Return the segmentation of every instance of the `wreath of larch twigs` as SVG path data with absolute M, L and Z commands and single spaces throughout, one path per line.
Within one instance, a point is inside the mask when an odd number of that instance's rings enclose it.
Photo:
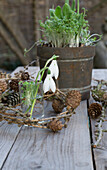
M 18 124 L 19 127 L 23 125 L 46 129 L 50 129 L 55 132 L 59 131 L 60 130 L 64 127 L 66 128 L 72 114 L 75 114 L 75 110 L 79 105 L 81 101 L 81 96 L 80 92 L 75 90 L 69 91 L 66 94 L 61 91 L 61 90 L 58 89 L 57 88 L 55 93 L 49 92 L 44 95 L 44 100 L 47 100 L 52 101 L 52 106 L 57 115 L 45 118 L 37 119 L 36 117 L 32 119 L 30 113 L 23 113 L 22 109 L 21 108 L 21 104 L 19 98 L 20 95 L 18 91 L 18 82 L 22 80 L 26 80 L 34 79 L 33 75 L 36 73 L 32 73 L 31 76 L 28 71 L 28 67 L 32 65 L 32 63 L 37 62 L 35 61 L 34 61 L 29 64 L 30 65 L 25 66 L 23 71 L 20 71 L 16 73 L 14 73 L 14 77 L 12 77 L 10 76 L 12 75 L 1 72 L 0 73 L 0 121 L 4 121 L 3 120 L 8 122 L 8 124 Z M 7 105 L 7 103 L 3 103 L 3 99 L 9 94 L 14 94 L 15 92 L 15 98 L 16 96 L 18 97 L 17 101 L 13 106 L 11 105 Z M 66 111 L 63 111 L 64 108 L 66 108 Z
M 3 120 L 8 122 L 8 124 L 18 124 L 19 127 L 23 125 L 26 125 L 34 127 L 46 129 L 50 129 L 55 132 L 60 130 L 64 127 L 66 128 L 71 116 L 75 113 L 75 109 L 80 103 L 81 100 L 79 98 L 79 102 L 77 99 L 77 103 L 75 108 L 73 108 L 72 106 L 72 102 L 71 101 L 71 107 L 69 102 L 68 104 L 69 106 L 69 109 L 66 109 L 66 111 L 56 114 L 56 116 L 49 117 L 45 118 L 37 119 L 36 117 L 34 118 L 30 118 L 30 114 L 28 113 L 23 113 L 21 108 L 21 104 L 19 102 L 17 105 L 13 106 L 7 106 L 6 104 L 0 103 L 0 121 L 4 121 Z M 45 95 L 44 96 L 44 100 L 49 100 L 54 101 L 52 100 L 56 99 L 60 101 L 63 102 L 65 108 L 66 106 L 67 108 L 67 104 L 65 104 L 67 95 L 63 93 L 63 92 L 58 89 L 57 88 L 55 93 L 48 93 Z M 15 77 L 11 78 L 9 78 L 5 77 L 7 78 L 2 78 L 2 80 L 10 81 L 11 80 L 18 80 L 20 79 Z M 9 92 L 9 88 L 8 90 L 7 88 L 5 92 L 1 94 L 1 99 L 4 96 L 6 95 L 4 94 Z M 76 99 L 74 99 L 75 101 L 76 103 Z M 80 98 L 81 94 L 79 97 Z M 78 93 L 79 95 L 79 92 Z M 20 107 L 17 107 L 18 106 Z

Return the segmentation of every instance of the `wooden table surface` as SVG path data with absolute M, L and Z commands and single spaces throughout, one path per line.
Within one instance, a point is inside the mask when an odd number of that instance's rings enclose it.
M 93 149 L 91 145 L 94 139 L 93 130 L 94 132 L 94 126 L 95 122 L 89 120 L 87 111 L 88 103 L 86 100 L 81 102 L 80 106 L 76 110 L 76 114 L 72 116 L 70 121 L 68 127 L 57 133 L 54 133 L 48 130 L 29 127 L 24 127 L 26 126 L 19 127 L 13 124 L 11 125 L 7 124 L 7 122 L 1 122 L 0 125 L 0 169 L 7 170 L 38 170 L 36 169 L 45 170 L 96 170 L 107 170 L 107 136 L 105 133 L 102 139 L 101 144 L 102 148 L 99 149 L 95 148 Z M 107 70 L 93 70 L 93 77 L 97 79 L 103 79 L 107 80 Z M 38 72 L 38 67 L 33 67 L 28 69 L 32 72 Z M 22 67 L 15 69 L 15 72 L 22 68 Z M 104 125 L 107 130 L 107 122 Z

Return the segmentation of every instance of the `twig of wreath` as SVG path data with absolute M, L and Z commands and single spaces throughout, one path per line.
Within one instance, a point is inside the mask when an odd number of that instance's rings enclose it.
M 107 105 L 107 81 L 103 80 L 97 80 L 95 79 L 93 80 L 97 82 L 97 85 L 92 87 L 92 89 L 91 90 L 93 99 L 97 102 L 96 103 L 92 103 L 89 107 L 88 111 L 90 116 L 92 119 L 96 119 L 96 123 L 97 122 L 95 126 L 97 129 L 95 131 L 95 143 L 93 143 L 93 147 L 95 148 L 99 146 L 104 132 L 107 132 L 107 130 L 103 129 L 103 122 L 105 121 L 105 117 Z

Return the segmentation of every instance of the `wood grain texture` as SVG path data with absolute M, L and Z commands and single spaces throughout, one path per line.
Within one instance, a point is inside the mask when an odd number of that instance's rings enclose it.
M 87 106 L 86 101 L 83 101 L 77 109 L 76 111 L 76 115 L 73 115 L 68 125 L 68 129 L 64 129 L 60 132 L 56 133 L 50 132 L 52 131 L 46 130 L 38 129 L 30 127 L 23 127 L 20 133 L 17 138 L 13 147 L 3 167 L 3 170 L 34 170 L 38 169 L 45 170 L 93 170 L 93 166 L 91 154 L 90 138 L 89 131 L 88 123 L 87 110 Z
M 20 129 L 17 125 L 9 125 L 6 123 L 4 123 L 4 125 L 3 123 L 1 127 L 0 125 L 0 168 L 1 170 L 2 166 L 4 163 L 14 143 L 16 139 Z
M 101 147 L 101 149 L 95 148 L 93 148 L 95 162 L 96 170 L 107 170 L 107 133 L 104 133 L 104 134 L 100 143 Z M 93 72 L 93 73 L 92 77 L 96 79 L 100 79 L 99 80 L 103 79 L 107 81 L 107 69 L 103 69 L 99 70 L 95 69 Z M 92 137 L 94 143 L 95 140 L 95 136 L 94 134 L 96 121 L 95 120 L 91 120 L 92 130 Z M 106 129 L 107 129 L 107 121 L 103 123 L 103 128 Z M 90 99 L 90 103 L 91 103 L 95 102 L 91 97 Z M 93 86 L 95 83 L 93 80 L 92 82 Z
M 3 122 L 0 122 L 0 128 L 5 122 L 6 121 L 1 121 Z

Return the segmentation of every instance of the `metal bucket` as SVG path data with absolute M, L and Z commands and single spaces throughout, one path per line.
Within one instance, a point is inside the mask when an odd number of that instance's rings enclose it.
M 40 61 L 40 67 L 42 68 L 47 60 L 55 54 L 60 56 L 58 59 L 58 64 L 60 71 L 60 73 L 58 81 L 58 88 L 59 88 L 64 91 L 71 90 L 78 90 L 81 92 L 82 96 L 82 100 L 89 99 L 90 95 L 91 79 L 92 76 L 93 60 L 95 53 L 95 48 L 94 46 L 86 47 L 80 47 L 70 48 L 68 47 L 64 48 L 60 48 L 44 47 L 38 46 L 37 49 L 37 56 L 39 57 Z

